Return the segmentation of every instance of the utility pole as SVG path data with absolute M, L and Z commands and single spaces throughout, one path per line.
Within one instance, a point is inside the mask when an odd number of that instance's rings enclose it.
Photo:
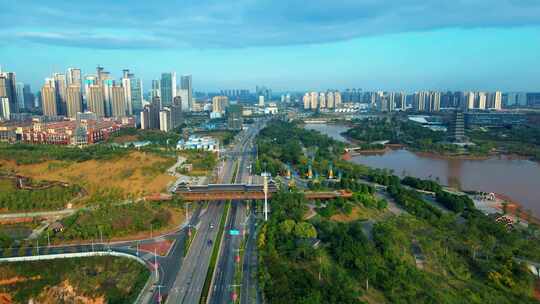
M 50 240 L 49 231 L 47 231 L 47 237 L 48 243 L 48 247 L 50 247 Z

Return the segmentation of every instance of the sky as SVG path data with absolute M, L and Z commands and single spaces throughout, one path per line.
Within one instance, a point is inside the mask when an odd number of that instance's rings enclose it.
M 194 90 L 207 91 L 237 88 L 254 90 L 256 85 L 266 85 L 276 91 L 292 91 L 361 88 L 365 90 L 471 90 L 540 91 L 540 0 L 244 0 L 226 1 L 204 0 L 169 1 L 114 0 L 70 1 L 0 0 L 0 65 L 3 70 L 16 72 L 18 81 L 30 83 L 36 90 L 52 72 L 64 72 L 69 67 L 80 67 L 84 73 L 94 73 L 97 65 L 102 65 L 116 77 L 120 78 L 122 69 L 127 68 L 143 79 L 145 90 L 162 72 L 175 71 L 179 75 L 192 73 Z

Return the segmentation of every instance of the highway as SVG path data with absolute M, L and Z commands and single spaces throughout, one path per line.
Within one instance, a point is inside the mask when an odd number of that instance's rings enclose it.
M 230 235 L 229 231 L 233 230 L 237 230 L 243 233 L 246 229 L 248 208 L 246 201 L 233 201 L 231 212 L 225 227 L 220 255 L 215 270 L 213 283 L 210 289 L 209 303 L 215 304 L 220 303 L 229 303 L 234 300 L 233 295 L 235 293 L 237 300 L 240 296 L 240 286 L 235 286 L 234 277 L 235 273 L 242 265 L 242 261 L 237 261 L 237 256 L 240 255 L 239 249 L 240 249 L 243 237 L 242 235 Z M 250 173 L 251 159 L 248 157 L 241 157 L 239 164 L 239 169 L 235 183 L 250 183 Z M 250 147 L 259 129 L 254 129 L 249 131 L 245 139 L 244 146 Z
M 177 274 L 173 284 L 167 291 L 168 295 L 166 303 L 199 303 L 208 270 L 213 247 L 216 241 L 220 219 L 222 215 L 224 206 L 224 202 L 209 203 L 206 211 L 202 211 L 197 226 L 197 232 L 193 240 L 187 255 L 182 263 L 183 266 Z M 221 171 L 218 182 L 223 183 L 231 183 L 236 164 L 243 164 L 246 153 L 241 153 L 248 149 L 255 134 L 254 130 L 249 129 L 238 137 L 238 143 L 234 146 L 232 156 L 227 158 Z M 245 169 L 240 167 L 235 181 L 241 180 L 246 177 Z
M 245 221 L 246 209 L 245 201 L 233 201 L 230 215 L 226 224 L 222 242 L 221 254 L 216 265 L 214 281 L 210 289 L 210 303 L 227 303 L 231 301 L 232 297 L 235 268 L 240 265 L 236 262 L 236 256 L 240 253 L 238 252 L 242 239 L 242 235 L 234 236 L 229 233 L 232 230 L 244 231 L 242 225 Z M 236 181 L 238 183 L 244 182 L 249 176 L 249 169 L 247 169 L 246 159 L 242 158 L 240 162 L 238 175 Z

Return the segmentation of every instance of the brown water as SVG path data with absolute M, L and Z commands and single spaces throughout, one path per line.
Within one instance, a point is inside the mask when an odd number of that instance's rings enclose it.
M 453 159 L 417 154 L 404 149 L 392 150 L 382 154 L 360 155 L 354 155 L 351 161 L 371 167 L 393 170 L 394 174 L 401 176 L 408 175 L 420 178 L 437 180 L 443 184 L 465 190 L 474 190 L 500 193 L 508 196 L 522 205 L 525 210 L 530 209 L 536 216 L 540 216 L 540 164 L 529 160 L 511 158 L 504 156 L 495 157 L 485 160 L 473 160 Z M 339 133 L 344 132 L 347 128 L 343 126 L 333 125 L 320 125 L 315 129 L 339 140 L 343 139 Z M 305 127 L 311 129 L 310 125 Z

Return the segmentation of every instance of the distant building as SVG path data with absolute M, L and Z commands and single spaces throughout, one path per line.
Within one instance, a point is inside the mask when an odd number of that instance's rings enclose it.
M 35 108 L 35 96 L 32 92 L 31 88 L 29 84 L 25 84 L 23 88 L 24 100 L 25 105 L 25 109 L 30 110 L 31 110 Z
M 303 97 L 303 105 L 305 110 L 309 110 L 311 107 L 311 102 L 310 95 L 309 93 L 305 93 L 305 95 Z
M 15 73 L 11 72 L 0 72 L 0 97 L 6 97 L 8 100 L 10 106 L 9 106 L 11 113 L 18 113 L 19 109 L 17 100 L 16 87 L 16 78 Z
M 265 106 L 265 97 L 264 95 L 260 95 L 258 98 L 258 106 L 262 108 L 263 107 Z
M 310 107 L 313 111 L 314 110 L 318 108 L 318 98 L 319 94 L 316 92 L 311 92 L 310 95 Z
M 242 129 L 243 121 L 242 115 L 243 109 L 241 105 L 231 105 L 226 109 L 227 119 L 227 125 L 228 129 L 236 130 L 240 130 Z
M 141 129 L 160 129 L 160 98 L 155 97 L 151 103 L 145 106 L 141 112 Z
M 79 86 L 79 88 L 82 88 L 82 78 L 81 69 L 77 68 L 68 68 L 66 75 L 67 84 L 68 86 L 73 85 Z
M 89 87 L 89 94 L 87 97 L 88 109 L 89 111 L 94 113 L 99 117 L 104 117 L 106 116 L 105 109 L 105 103 L 103 90 L 102 86 L 98 85 L 92 85 L 90 86 Z
M 112 117 L 125 117 L 128 112 L 127 107 L 132 103 L 126 104 L 125 91 L 123 87 L 121 86 L 113 86 L 111 89 L 111 110 Z
M 228 106 L 229 104 L 229 102 L 228 97 L 224 96 L 214 96 L 212 99 L 212 112 L 217 113 L 223 114 Z
M 177 144 L 177 150 L 202 150 L 215 152 L 219 151 L 219 142 L 215 138 L 209 137 L 201 137 L 193 135 L 186 141 L 182 138 Z
M 181 106 L 181 110 L 184 112 L 188 112 L 191 111 L 192 107 L 192 105 L 190 101 L 189 92 L 189 91 L 185 89 L 181 89 L 177 91 L 177 95 L 175 98 L 175 100 L 179 99 L 179 103 L 177 100 L 176 103 Z
M 41 93 L 43 113 L 44 116 L 55 116 L 59 115 L 58 111 L 58 107 L 57 96 L 56 91 L 54 87 L 51 83 L 46 83 L 42 88 Z
M 463 112 L 457 110 L 454 114 L 453 118 L 448 129 L 448 134 L 451 141 L 460 143 L 466 141 L 465 132 L 464 116 Z
M 6 97 L 0 97 L 0 120 L 2 120 L 6 121 L 10 120 L 10 113 L 11 115 L 9 99 Z
M 186 97 L 187 97 L 184 101 L 183 107 L 182 108 L 184 112 L 187 112 L 192 110 L 193 104 L 193 96 L 192 79 L 192 75 L 185 75 L 181 76 L 181 89 L 186 92 Z
M 162 73 L 161 77 L 160 86 L 160 90 L 161 94 L 160 98 L 161 102 L 161 108 L 172 105 L 173 99 L 176 95 L 176 75 L 175 71 L 170 73 Z
M 166 107 L 159 112 L 159 121 L 160 125 L 159 129 L 164 132 L 168 132 L 172 129 L 171 124 L 171 112 L 170 108 Z
M 522 113 L 491 112 L 469 112 L 465 114 L 465 125 L 467 128 L 476 127 L 499 127 L 513 125 L 521 125 L 527 123 L 527 116 Z
M 82 112 L 82 98 L 81 89 L 79 85 L 73 84 L 68 86 L 66 95 L 67 99 L 67 117 L 75 119 L 77 115 L 77 113 Z

